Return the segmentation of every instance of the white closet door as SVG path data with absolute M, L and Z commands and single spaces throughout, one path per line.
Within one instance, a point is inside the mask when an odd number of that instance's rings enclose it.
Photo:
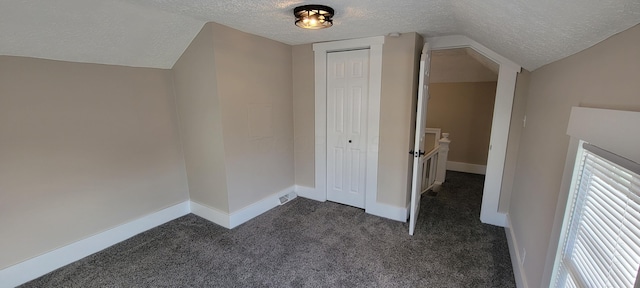
M 327 200 L 361 208 L 365 207 L 365 177 L 366 173 L 367 121 L 369 65 L 369 49 L 329 53 L 327 60 Z

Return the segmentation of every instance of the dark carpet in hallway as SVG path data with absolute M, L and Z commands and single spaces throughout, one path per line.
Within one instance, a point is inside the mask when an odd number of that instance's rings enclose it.
M 302 198 L 297 198 L 258 217 L 232 230 L 228 230 L 191 214 L 150 230 L 28 283 L 23 287 L 515 287 L 504 229 L 480 223 L 479 218 L 483 180 L 482 176 L 448 171 L 446 182 L 436 196 L 423 196 L 416 235 L 408 236 L 408 224 L 365 214 L 363 210 L 329 202 L 322 203 Z

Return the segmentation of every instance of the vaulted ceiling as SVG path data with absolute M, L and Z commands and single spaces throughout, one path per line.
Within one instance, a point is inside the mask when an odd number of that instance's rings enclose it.
M 640 0 L 442 0 L 321 0 L 311 3 L 307 1 L 283 0 L 60 0 L 52 1 L 30 0 L 2 0 L 0 4 L 0 55 L 24 56 L 71 61 L 145 67 L 171 68 L 205 23 L 211 21 L 288 44 L 298 44 L 382 35 L 394 32 L 417 32 L 426 37 L 460 34 L 465 35 L 530 70 L 583 50 L 615 34 L 640 23 Z M 292 8 L 305 4 L 326 4 L 336 9 L 334 26 L 328 29 L 312 31 L 293 26 Z

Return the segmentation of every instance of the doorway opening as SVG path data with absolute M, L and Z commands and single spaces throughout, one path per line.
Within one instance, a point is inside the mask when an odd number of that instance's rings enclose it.
M 448 153 L 447 170 L 485 175 L 489 149 L 494 107 L 498 77 L 499 65 L 470 48 L 459 48 L 455 49 L 439 50 L 432 52 L 429 105 L 427 112 L 426 128 L 438 128 L 444 133 L 448 133 L 451 140 Z M 429 147 L 425 147 L 425 151 L 429 151 Z M 432 140 L 425 143 L 434 143 Z
M 487 66 L 498 64 L 498 74 L 492 118 L 485 177 L 480 218 L 483 223 L 504 227 L 508 227 L 507 214 L 499 210 L 504 168 L 506 157 L 508 137 L 511 123 L 511 117 L 517 74 L 521 71 L 521 66 L 498 54 L 484 46 L 464 36 L 453 36 L 435 37 L 427 39 L 433 51 L 461 48 L 470 48 L 464 52 L 469 55 L 482 56 L 477 58 Z

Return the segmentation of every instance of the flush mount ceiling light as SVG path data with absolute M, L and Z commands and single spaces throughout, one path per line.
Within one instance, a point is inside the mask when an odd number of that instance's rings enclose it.
M 296 18 L 295 25 L 302 28 L 309 29 L 321 29 L 331 27 L 333 24 L 332 18 L 334 15 L 334 10 L 328 6 L 320 5 L 305 5 L 294 8 L 294 14 Z

